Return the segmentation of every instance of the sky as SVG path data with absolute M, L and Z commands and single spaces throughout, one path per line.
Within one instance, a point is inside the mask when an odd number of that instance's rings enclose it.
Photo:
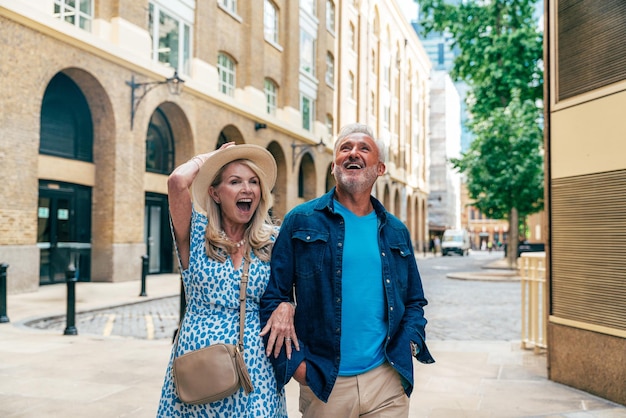
M 409 23 L 417 18 L 417 12 L 418 8 L 417 4 L 412 0 L 395 0 L 398 5 L 403 12 L 403 14 L 407 19 Z

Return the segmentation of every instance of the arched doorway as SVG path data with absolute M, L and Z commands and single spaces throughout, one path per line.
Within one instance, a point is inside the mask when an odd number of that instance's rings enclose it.
M 145 199 L 144 234 L 148 259 L 148 274 L 168 273 L 173 271 L 173 242 L 169 225 L 169 212 L 167 194 L 146 192 Z M 165 112 L 159 107 L 153 113 L 150 120 L 146 136 L 146 171 L 157 174 L 169 175 L 174 170 L 175 150 L 173 133 Z
M 83 281 L 91 280 L 91 187 L 46 179 L 40 179 L 39 183 L 37 244 L 40 250 L 40 285 L 65 282 L 67 269 L 74 268 L 79 279 Z M 82 91 L 72 79 L 63 73 L 58 73 L 52 78 L 45 91 L 40 114 L 40 154 L 93 163 L 93 123 L 89 105 Z

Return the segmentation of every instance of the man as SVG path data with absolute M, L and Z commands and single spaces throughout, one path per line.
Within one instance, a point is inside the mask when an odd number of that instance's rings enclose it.
M 300 205 L 286 215 L 272 253 L 270 281 L 261 302 L 261 319 L 267 350 L 275 368 L 279 390 L 293 376 L 300 384 L 300 408 L 304 418 L 319 417 L 408 417 L 409 397 L 413 388 L 413 371 L 412 354 L 422 363 L 434 363 L 425 343 L 425 320 L 423 308 L 426 303 L 409 233 L 405 225 L 387 211 L 371 194 L 375 180 L 385 172 L 383 143 L 375 141 L 370 127 L 360 124 L 351 124 L 342 129 L 335 144 L 332 170 L 337 186 L 323 196 Z M 294 310 L 286 302 L 295 306 L 295 333 L 286 309 Z

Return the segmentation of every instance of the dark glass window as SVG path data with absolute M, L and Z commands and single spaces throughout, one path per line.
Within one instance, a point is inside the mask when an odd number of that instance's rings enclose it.
M 150 121 L 147 133 L 146 144 L 146 171 L 161 174 L 168 174 L 172 172 L 174 168 L 174 147 L 172 131 L 165 115 L 158 107 L 153 114 Z
M 90 110 L 86 99 L 79 87 L 66 75 L 59 73 L 50 82 L 43 97 L 40 119 L 40 153 L 91 162 L 93 158 L 93 128 Z

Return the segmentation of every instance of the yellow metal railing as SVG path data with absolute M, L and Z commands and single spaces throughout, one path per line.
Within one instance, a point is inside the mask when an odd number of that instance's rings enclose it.
M 518 267 L 521 279 L 521 292 L 522 336 L 521 345 L 523 349 L 534 349 L 534 353 L 539 353 L 543 349 L 547 348 L 547 330 L 548 310 L 546 271 L 546 263 L 545 252 L 522 253 L 518 261 Z

